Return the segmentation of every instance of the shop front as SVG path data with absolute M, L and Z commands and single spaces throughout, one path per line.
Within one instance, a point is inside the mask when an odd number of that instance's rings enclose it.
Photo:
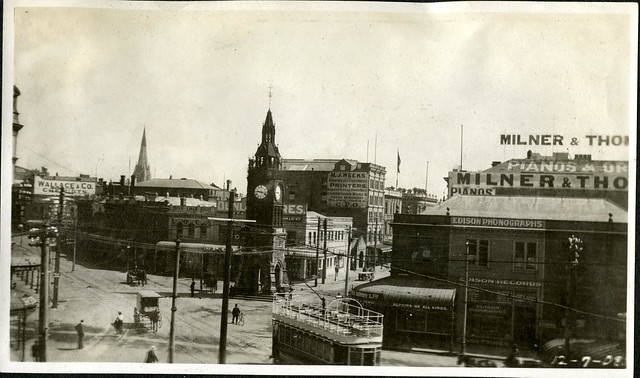
M 469 277 L 469 283 L 467 317 L 467 342 L 473 343 L 506 346 L 514 343 L 524 346 L 533 346 L 537 341 L 536 329 L 538 314 L 537 306 L 542 285 L 540 281 L 506 280 Z
M 443 348 L 453 350 L 455 322 L 455 305 L 456 289 L 439 287 L 438 283 L 422 278 L 415 278 L 407 276 L 391 276 L 386 278 L 361 285 L 356 287 L 351 291 L 350 296 L 360 302 L 364 307 L 385 314 L 384 321 L 385 336 L 383 340 L 383 345 L 390 346 L 409 343 L 416 343 L 421 344 L 427 339 Z

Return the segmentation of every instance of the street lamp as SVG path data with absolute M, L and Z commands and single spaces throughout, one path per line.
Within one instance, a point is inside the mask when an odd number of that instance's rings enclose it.
M 180 239 L 176 239 L 175 244 L 175 268 L 173 282 L 172 300 L 171 315 L 170 330 L 169 351 L 169 358 L 168 362 L 173 364 L 174 358 L 174 349 L 175 327 L 175 315 L 176 309 L 177 283 L 179 275 L 179 271 L 180 249 L 179 247 L 181 242 Z

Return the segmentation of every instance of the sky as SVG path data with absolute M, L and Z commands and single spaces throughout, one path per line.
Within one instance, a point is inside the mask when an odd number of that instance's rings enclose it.
M 29 168 L 48 167 L 50 172 L 70 177 L 82 173 L 118 181 L 120 174 L 131 175 L 137 161 L 142 135 L 146 128 L 148 158 L 153 178 L 191 178 L 220 186 L 229 178 L 242 194 L 246 191 L 247 159 L 256 152 L 267 111 L 270 107 L 276 127 L 276 140 L 283 158 L 348 158 L 377 163 L 387 168 L 386 186 L 419 187 L 441 197 L 446 187 L 443 177 L 461 162 L 461 128 L 464 124 L 462 163 L 465 170 L 484 170 L 493 162 L 525 157 L 528 149 L 547 155 L 556 152 L 593 155 L 596 160 L 628 160 L 629 149 L 622 146 L 588 146 L 584 135 L 629 135 L 635 110 L 635 70 L 637 59 L 632 34 L 638 30 L 628 12 L 603 12 L 582 3 L 588 12 L 566 12 L 565 8 L 522 13 L 507 5 L 461 11 L 460 4 L 405 5 L 323 4 L 304 6 L 291 2 L 289 11 L 277 10 L 272 5 L 253 3 L 232 9 L 237 4 L 205 3 L 197 10 L 186 5 L 165 5 L 163 9 L 137 9 L 123 2 L 100 8 L 15 7 L 13 81 L 22 93 L 17 105 L 23 127 L 17 143 L 18 165 Z M 500 146 L 500 134 L 563 134 L 564 146 Z M 396 174 L 397 154 L 401 157 L 400 173 Z M 578 145 L 568 145 L 572 137 L 577 137 Z

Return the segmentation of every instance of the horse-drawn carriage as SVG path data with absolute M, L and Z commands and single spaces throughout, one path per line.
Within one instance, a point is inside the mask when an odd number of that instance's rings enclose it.
M 163 297 L 154 291 L 144 290 L 137 292 L 137 298 L 136 305 L 133 316 L 134 320 L 134 324 L 138 327 L 142 326 L 145 327 L 148 325 L 155 331 L 162 326 L 162 317 L 159 308 L 158 299 Z
M 143 270 L 136 267 L 132 269 L 127 271 L 126 276 L 127 285 L 128 284 L 130 285 L 141 284 L 143 287 L 146 283 L 147 279 L 146 272 Z

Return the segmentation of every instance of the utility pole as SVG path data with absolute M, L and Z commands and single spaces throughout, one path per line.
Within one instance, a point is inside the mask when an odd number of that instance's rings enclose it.
M 225 364 L 226 360 L 226 344 L 228 320 L 229 292 L 231 273 L 231 256 L 232 250 L 233 228 L 234 203 L 235 195 L 235 190 L 230 191 L 228 206 L 228 215 L 227 236 L 223 270 L 224 277 L 223 288 L 223 293 L 220 328 L 219 351 L 219 364 Z
M 324 234 L 323 243 L 323 269 L 322 284 L 325 284 L 326 277 L 327 273 L 326 269 L 327 261 L 327 218 L 323 218 L 323 236 Z
M 180 249 L 180 239 L 176 239 L 175 244 L 175 267 L 173 281 L 172 299 L 171 316 L 170 328 L 169 347 L 169 351 L 168 362 L 173 364 L 174 360 L 174 350 L 175 328 L 175 313 L 177 309 L 176 307 L 177 287 L 177 283 L 179 276 Z
M 60 250 L 61 242 L 56 243 L 55 254 L 55 259 L 54 278 L 53 299 L 52 308 L 57 308 L 59 291 L 60 269 Z M 62 229 L 62 223 L 64 207 L 64 190 L 61 186 L 59 198 L 58 215 L 58 229 Z M 60 234 L 57 236 L 60 237 Z
M 30 239 L 29 246 L 39 246 L 41 249 L 41 261 L 40 274 L 38 277 L 40 289 L 39 290 L 39 339 L 38 362 L 46 362 L 47 358 L 46 346 L 49 326 L 48 321 L 49 289 L 49 240 L 57 236 L 57 229 L 46 224 L 36 233 L 28 235 Z
M 77 219 L 78 215 L 77 212 L 77 208 L 76 206 L 74 213 L 74 234 L 73 253 L 72 268 L 72 272 L 75 271 L 76 257 L 77 234 Z
M 315 273 L 314 271 L 315 280 L 314 287 L 317 287 L 318 283 L 318 278 L 319 256 L 320 240 L 321 224 L 321 220 L 319 216 L 318 218 L 316 243 L 316 247 L 315 268 Z
M 565 341 L 564 345 L 565 353 L 565 357 L 568 361 L 570 357 L 570 340 L 573 330 L 575 327 L 575 313 L 570 309 L 575 306 L 576 296 L 577 269 L 579 262 L 580 254 L 583 249 L 582 244 L 582 240 L 574 235 L 568 238 L 569 244 L 569 264 L 568 269 L 569 271 L 567 287 L 567 307 L 565 311 Z
M 461 355 L 464 356 L 466 352 L 466 333 L 467 321 L 468 299 L 468 292 L 469 270 L 469 251 L 470 243 L 468 238 L 465 243 L 465 278 L 463 302 L 463 326 L 461 344 Z
M 351 246 L 350 248 L 351 230 L 351 226 L 349 226 L 348 229 L 347 245 L 345 271 L 345 284 L 344 297 L 347 298 L 348 296 L 348 286 L 349 278 L 350 262 Z

